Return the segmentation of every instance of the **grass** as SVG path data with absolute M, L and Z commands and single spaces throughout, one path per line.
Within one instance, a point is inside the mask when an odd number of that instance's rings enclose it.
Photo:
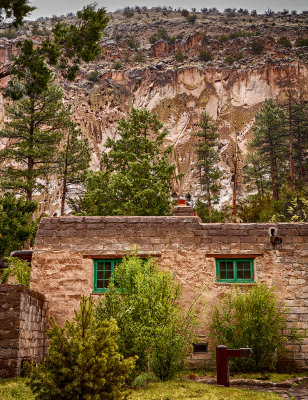
M 267 372 L 262 376 L 261 374 L 257 373 L 231 373 L 230 375 L 230 379 L 258 379 L 262 378 L 262 380 L 276 382 L 276 383 L 281 382 L 299 377 L 306 377 L 308 376 L 308 372 L 304 372 L 284 373 L 269 372 Z M 198 376 L 203 376 L 216 377 L 216 371 L 197 371 L 196 374 Z M 263 379 L 264 377 L 269 378 L 267 379 Z
M 179 378 L 165 382 L 150 383 L 147 387 L 132 390 L 127 400 L 188 400 L 190 399 L 201 400 L 281 400 L 280 395 L 270 392 L 259 392 L 243 389 L 218 387 L 197 382 L 185 380 Z M 31 391 L 26 385 L 26 378 L 13 378 L 9 379 L 0 379 L 0 400 L 35 400 L 34 396 Z M 272 381 L 279 382 L 297 376 L 305 376 L 305 373 L 287 374 L 281 374 L 271 373 L 270 376 Z M 251 378 L 259 376 L 255 374 L 237 374 L 232 378 Z
M 25 378 L 12 378 L 8 379 L 0 379 L 0 399 L 3 400 L 34 400 L 34 396 L 31 391 L 29 387 L 25 385 Z
M 187 400 L 191 399 L 200 400 L 251 400 L 251 399 L 258 400 L 281 400 L 281 397 L 277 394 L 269 392 L 258 392 L 249 390 L 212 386 L 201 383 L 190 381 L 185 381 L 180 379 L 178 380 L 172 380 L 165 382 L 152 383 L 147 387 L 143 389 L 138 389 L 133 391 L 128 398 L 130 400 Z

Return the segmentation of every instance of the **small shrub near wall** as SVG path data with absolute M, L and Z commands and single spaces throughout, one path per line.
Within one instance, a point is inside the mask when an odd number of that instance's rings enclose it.
M 262 372 L 268 370 L 274 370 L 280 354 L 285 350 L 286 342 L 294 343 L 301 341 L 302 337 L 299 333 L 295 326 L 291 328 L 287 329 L 287 325 L 286 316 L 287 310 L 283 305 L 279 305 L 273 288 L 264 284 L 259 284 L 242 291 L 237 287 L 233 289 L 224 297 L 219 306 L 214 306 L 211 318 L 210 328 L 212 337 L 215 344 L 225 345 L 230 348 L 235 348 L 248 347 L 252 348 L 253 354 L 251 358 L 236 358 L 231 360 L 231 365 L 234 371 L 247 372 L 245 371 Z M 287 331 L 289 336 L 284 336 Z

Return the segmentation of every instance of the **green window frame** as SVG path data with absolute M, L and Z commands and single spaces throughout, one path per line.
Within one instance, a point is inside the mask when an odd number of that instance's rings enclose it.
M 246 258 L 232 259 L 224 258 L 226 259 L 216 259 L 216 271 L 217 281 L 220 282 L 241 283 L 245 283 L 254 282 L 254 276 L 253 259 Z
M 108 287 L 109 283 L 114 277 L 114 272 L 117 265 L 122 262 L 122 259 L 94 259 L 94 288 L 93 293 L 103 293 L 108 291 Z

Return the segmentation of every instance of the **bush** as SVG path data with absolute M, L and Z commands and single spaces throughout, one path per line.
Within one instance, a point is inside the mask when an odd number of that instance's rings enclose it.
M 55 400 L 98 399 L 121 400 L 127 398 L 123 386 L 126 380 L 130 375 L 134 367 L 135 360 L 133 358 L 125 359 L 118 353 L 116 338 L 119 331 L 114 320 L 108 321 L 100 321 L 95 317 L 93 300 L 83 297 L 80 306 L 80 313 L 75 312 L 75 317 L 73 322 L 66 321 L 65 328 L 60 328 L 52 318 L 52 328 L 47 334 L 50 341 L 48 358 L 41 364 L 32 367 L 29 385 L 38 400 Z
M 278 44 L 283 46 L 287 48 L 292 48 L 292 45 L 290 41 L 287 37 L 281 37 L 277 42 Z
M 189 11 L 187 9 L 183 9 L 181 12 L 181 14 L 182 16 L 187 18 L 189 15 Z
M 219 306 L 214 306 L 210 328 L 212 337 L 217 344 L 223 344 L 230 348 L 235 348 L 248 347 L 252 348 L 253 353 L 251 358 L 242 358 L 232 359 L 231 364 L 233 370 L 244 372 L 248 370 L 255 372 L 261 372 L 274 369 L 279 355 L 285 349 L 285 345 L 288 340 L 292 343 L 299 341 L 301 337 L 295 327 L 289 329 L 289 336 L 287 337 L 282 335 L 283 330 L 287 330 L 286 315 L 286 307 L 278 305 L 277 299 L 273 290 L 270 286 L 263 284 L 259 284 L 242 292 L 238 287 L 230 291 L 221 302 Z
M 168 35 L 166 30 L 163 28 L 159 28 L 156 34 L 150 36 L 149 40 L 151 44 L 153 44 L 160 40 L 162 40 L 169 41 L 170 39 Z
M 90 72 L 88 78 L 90 81 L 94 82 L 98 82 L 100 78 L 99 73 L 98 71 L 93 70 L 91 71 Z
M 170 378 L 183 368 L 191 345 L 195 337 L 192 332 L 196 319 L 194 311 L 190 309 L 184 316 L 179 302 L 181 297 L 181 289 L 171 272 L 159 269 L 152 259 L 143 260 L 134 255 L 126 258 L 117 266 L 114 279 L 117 290 L 113 284 L 109 285 L 109 291 L 106 295 L 105 300 L 101 300 L 97 308 L 98 316 L 103 319 L 115 319 L 120 329 L 118 340 L 119 350 L 125 357 L 138 355 L 137 365 L 138 371 L 146 371 L 149 367 L 162 381 Z
M 197 18 L 198 17 L 194 14 L 191 14 L 187 16 L 187 21 L 192 24 L 194 24 Z
M 125 9 L 124 7 L 123 14 L 126 18 L 130 18 L 134 16 L 134 12 L 133 9 L 129 8 L 131 7 L 126 7 Z
M 199 59 L 206 62 L 212 60 L 213 56 L 212 58 L 212 53 L 208 50 L 201 49 L 199 53 Z
M 303 47 L 308 46 L 308 38 L 299 38 L 296 40 L 295 47 Z
M 11 283 L 16 284 L 21 284 L 29 288 L 30 282 L 30 276 L 31 268 L 27 261 L 20 259 L 16 257 L 7 257 L 6 260 L 7 267 L 4 269 L 2 274 L 0 278 L 0 283 L 3 284 L 8 282 L 10 277 L 13 279 Z
M 237 61 L 243 58 L 243 53 L 242 52 L 238 52 L 235 57 L 235 58 Z
M 129 36 L 127 37 L 128 41 L 128 45 L 130 48 L 135 50 L 136 51 L 138 50 L 139 46 L 139 44 L 133 37 Z
M 113 66 L 114 69 L 117 70 L 121 69 L 122 67 L 122 63 L 120 61 L 116 61 Z
M 183 53 L 179 51 L 175 54 L 175 57 L 176 61 L 180 62 L 184 60 L 185 57 Z
M 263 44 L 261 39 L 257 39 L 253 40 L 251 47 L 252 51 L 253 54 L 257 55 L 262 53 L 263 51 Z
M 226 56 L 224 60 L 227 64 L 232 65 L 234 63 L 234 59 L 231 55 L 227 55 L 229 56 Z

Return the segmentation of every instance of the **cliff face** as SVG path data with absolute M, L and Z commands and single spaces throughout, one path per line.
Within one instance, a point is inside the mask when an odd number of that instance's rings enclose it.
M 128 114 L 131 104 L 135 107 L 145 107 L 158 114 L 159 119 L 168 127 L 169 133 L 166 144 L 174 144 L 173 157 L 177 164 L 179 172 L 184 173 L 184 178 L 174 188 L 178 195 L 189 193 L 194 196 L 198 195 L 198 187 L 196 180 L 194 145 L 196 139 L 193 135 L 199 128 L 201 112 L 205 110 L 212 116 L 219 128 L 221 147 L 221 169 L 226 172 L 223 179 L 222 203 L 230 201 L 230 185 L 233 149 L 237 138 L 243 158 L 246 152 L 246 144 L 250 136 L 255 112 L 259 110 L 265 98 L 273 98 L 283 105 L 285 99 L 286 87 L 290 87 L 290 81 L 301 99 L 308 99 L 307 85 L 308 69 L 307 64 L 295 62 L 285 66 L 267 64 L 262 67 L 250 70 L 206 68 L 195 67 L 167 68 L 161 71 L 148 68 L 139 68 L 126 71 L 115 71 L 106 73 L 101 79 L 101 83 L 94 85 L 88 90 L 71 89 L 67 91 L 67 101 L 74 100 L 76 120 L 85 134 L 89 137 L 93 152 L 93 167 L 98 168 L 101 153 L 106 137 L 115 135 L 118 119 Z
M 204 110 L 209 113 L 218 127 L 220 137 L 221 169 L 224 173 L 222 180 L 221 204 L 231 202 L 231 179 L 235 142 L 239 145 L 240 159 L 244 159 L 247 141 L 250 137 L 255 114 L 266 98 L 275 98 L 279 104 L 284 104 L 287 89 L 292 89 L 299 99 L 308 101 L 308 78 L 307 48 L 295 48 L 296 40 L 307 34 L 306 15 L 286 18 L 257 16 L 241 18 L 221 15 L 197 15 L 197 23 L 189 24 L 179 13 L 153 10 L 151 12 L 141 11 L 131 19 L 124 18 L 120 11 L 112 14 L 105 38 L 101 40 L 102 55 L 97 61 L 83 66 L 76 80 L 72 83 L 58 79 L 64 90 L 65 101 L 71 104 L 75 119 L 85 136 L 89 138 L 92 154 L 91 166 L 95 169 L 100 168 L 101 151 L 108 136 L 116 136 L 117 121 L 128 114 L 131 106 L 146 107 L 157 114 L 169 131 L 165 144 L 174 144 L 172 158 L 184 178 L 175 184 L 174 191 L 181 197 L 189 192 L 194 200 L 200 193 L 195 165 L 194 145 L 197 140 L 193 133 L 199 130 L 200 115 Z M 58 196 L 61 189 L 55 179 L 51 179 L 41 197 L 42 203 L 41 210 L 52 215 L 59 210 Z M 17 39 L 10 41 L 2 39 L 0 50 L 0 65 L 4 64 L 15 51 Z M 151 37 L 162 28 L 169 36 L 150 44 Z M 261 41 L 263 48 L 261 54 L 252 54 L 252 41 Z M 281 36 L 289 38 L 294 48 L 287 48 L 278 44 Z M 209 51 L 212 58 L 208 61 L 202 61 L 201 51 Z M 28 33 L 23 32 L 23 38 L 32 34 L 28 25 Z M 89 77 L 92 71 L 97 75 L 94 81 Z M 3 118 L 2 100 L 0 96 L 0 112 Z M 227 62 L 227 57 L 232 58 L 232 62 Z M 2 81 L 0 85 L 5 86 L 6 82 Z

